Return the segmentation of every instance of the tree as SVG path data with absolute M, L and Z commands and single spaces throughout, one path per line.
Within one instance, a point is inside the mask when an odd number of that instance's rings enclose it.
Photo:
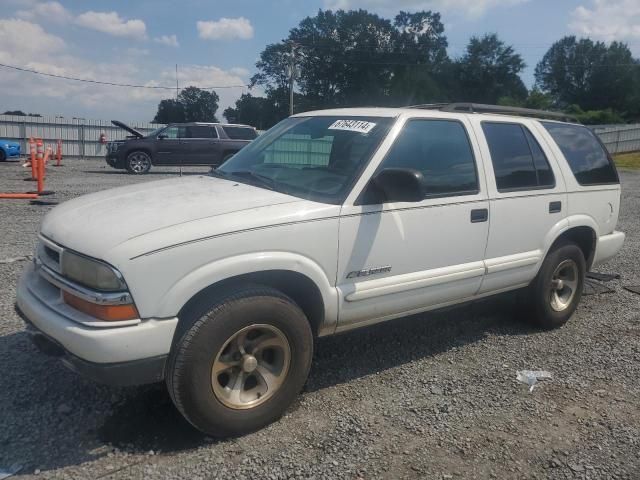
M 438 80 L 449 60 L 446 51 L 447 43 L 439 13 L 430 12 L 398 13 L 393 22 L 364 10 L 344 11 L 319 10 L 316 16 L 304 18 L 282 43 L 268 45 L 262 53 L 257 64 L 258 72 L 252 79 L 252 84 L 266 86 L 267 98 L 279 99 L 279 92 L 288 90 L 288 66 L 291 60 L 291 49 L 294 49 L 299 72 L 297 87 L 306 106 L 315 109 L 335 106 L 390 105 L 433 100 L 442 96 Z
M 248 93 L 243 95 L 235 102 L 235 107 L 229 107 L 224 110 L 224 117 L 231 123 L 237 123 L 250 125 L 260 130 L 264 130 L 269 128 L 275 124 L 279 120 L 274 103 L 271 99 L 264 97 L 256 97 Z
M 23 116 L 37 117 L 41 117 L 41 115 L 39 114 L 30 113 L 26 113 L 20 110 L 16 110 L 12 111 L 6 111 L 3 113 L 4 115 Z
M 194 122 L 217 122 L 216 113 L 218 109 L 218 105 L 219 97 L 215 91 L 208 91 L 192 86 L 182 90 L 179 94 L 177 100 L 171 99 L 166 99 L 161 101 L 158 106 L 158 110 L 153 120 L 153 123 Z
M 472 37 L 467 45 L 465 54 L 455 63 L 454 69 L 458 84 L 458 100 L 493 104 L 497 103 L 501 97 L 508 97 L 523 102 L 527 96 L 527 89 L 518 74 L 526 67 L 522 57 L 510 46 L 501 41 L 496 34 L 488 34 L 481 37 Z
M 163 124 L 185 122 L 184 110 L 181 104 L 176 99 L 165 99 L 160 101 L 157 113 L 151 123 L 158 123 Z
M 602 42 L 594 42 L 589 39 L 577 39 L 573 36 L 568 36 L 554 43 L 538 64 L 535 71 L 536 85 L 543 91 L 551 95 L 556 106 L 564 108 L 570 105 L 576 105 L 585 110 L 605 110 L 610 108 L 619 112 L 625 112 L 632 103 L 638 79 L 638 61 L 634 59 L 627 45 L 614 41 L 608 46 Z

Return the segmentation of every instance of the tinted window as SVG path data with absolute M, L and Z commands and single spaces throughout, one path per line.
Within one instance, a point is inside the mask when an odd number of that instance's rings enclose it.
M 224 131 L 230 139 L 251 140 L 255 139 L 257 136 L 255 129 L 246 127 L 228 126 L 223 126 Z
M 169 139 L 185 138 L 186 135 L 186 131 L 185 127 L 170 126 L 166 128 L 160 132 L 160 135 L 165 135 Z
M 537 141 L 526 127 L 522 127 L 526 135 L 533 157 L 534 165 L 538 178 L 538 186 L 542 187 L 547 186 L 551 187 L 555 186 L 555 180 L 546 156 Z
M 189 126 L 186 128 L 187 138 L 217 138 L 217 133 L 214 127 L 210 126 Z
M 519 124 L 483 122 L 482 126 L 489 148 L 498 190 L 503 191 L 541 188 L 554 186 L 554 178 L 546 157 L 536 140 L 526 128 Z
M 619 183 L 617 174 L 608 154 L 592 131 L 585 127 L 549 122 L 541 122 L 556 142 L 566 159 L 578 182 L 583 185 L 614 183 Z
M 413 168 L 422 172 L 426 183 L 426 189 L 427 195 L 441 195 L 471 193 L 479 191 L 474 158 L 467 134 L 462 124 L 456 121 L 436 120 L 410 120 L 405 125 L 387 155 L 380 168 Z

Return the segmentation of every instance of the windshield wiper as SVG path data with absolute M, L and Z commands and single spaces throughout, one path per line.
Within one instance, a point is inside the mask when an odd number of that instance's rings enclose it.
M 275 181 L 270 177 L 253 172 L 254 171 L 245 170 L 230 172 L 226 172 L 215 170 L 211 174 L 224 178 L 237 177 L 250 179 L 256 181 L 262 186 L 270 190 L 275 190 Z

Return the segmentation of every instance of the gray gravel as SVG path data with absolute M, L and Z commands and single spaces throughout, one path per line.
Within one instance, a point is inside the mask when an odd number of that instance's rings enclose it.
M 585 296 L 572 322 L 553 332 L 534 331 L 519 321 L 513 299 L 508 296 L 428 315 L 421 315 L 319 341 L 310 379 L 298 401 L 280 421 L 256 433 L 241 438 L 217 441 L 194 431 L 176 412 L 162 386 L 117 389 L 96 385 L 67 371 L 56 361 L 39 354 L 29 341 L 13 308 L 16 281 L 34 245 L 38 223 L 51 207 L 30 205 L 24 201 L 0 200 L 0 457 L 0 471 L 16 463 L 23 467 L 17 477 L 60 478 L 261 478 L 272 479 L 297 478 L 593 478 L 640 479 L 640 296 L 623 290 L 621 285 L 640 284 L 640 172 L 622 172 L 624 195 L 619 228 L 629 235 L 622 254 L 598 271 L 621 273 L 622 279 L 607 283 L 614 293 Z M 143 178 L 117 173 L 100 162 L 68 159 L 64 168 L 49 170 L 47 188 L 55 191 L 58 201 L 112 186 L 164 178 L 177 172 L 168 168 Z M 16 163 L 0 164 L 0 191 L 23 191 L 32 185 L 21 180 L 27 173 Z M 517 369 L 550 370 L 555 378 L 538 385 L 532 393 L 515 379 Z

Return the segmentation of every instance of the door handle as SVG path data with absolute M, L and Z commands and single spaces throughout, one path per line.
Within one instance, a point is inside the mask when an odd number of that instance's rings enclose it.
M 470 217 L 471 223 L 477 223 L 486 222 L 488 219 L 488 209 L 484 208 L 485 209 L 472 209 L 471 212 Z
M 549 203 L 549 213 L 557 213 L 561 212 L 562 206 L 562 205 L 561 201 L 553 201 Z

